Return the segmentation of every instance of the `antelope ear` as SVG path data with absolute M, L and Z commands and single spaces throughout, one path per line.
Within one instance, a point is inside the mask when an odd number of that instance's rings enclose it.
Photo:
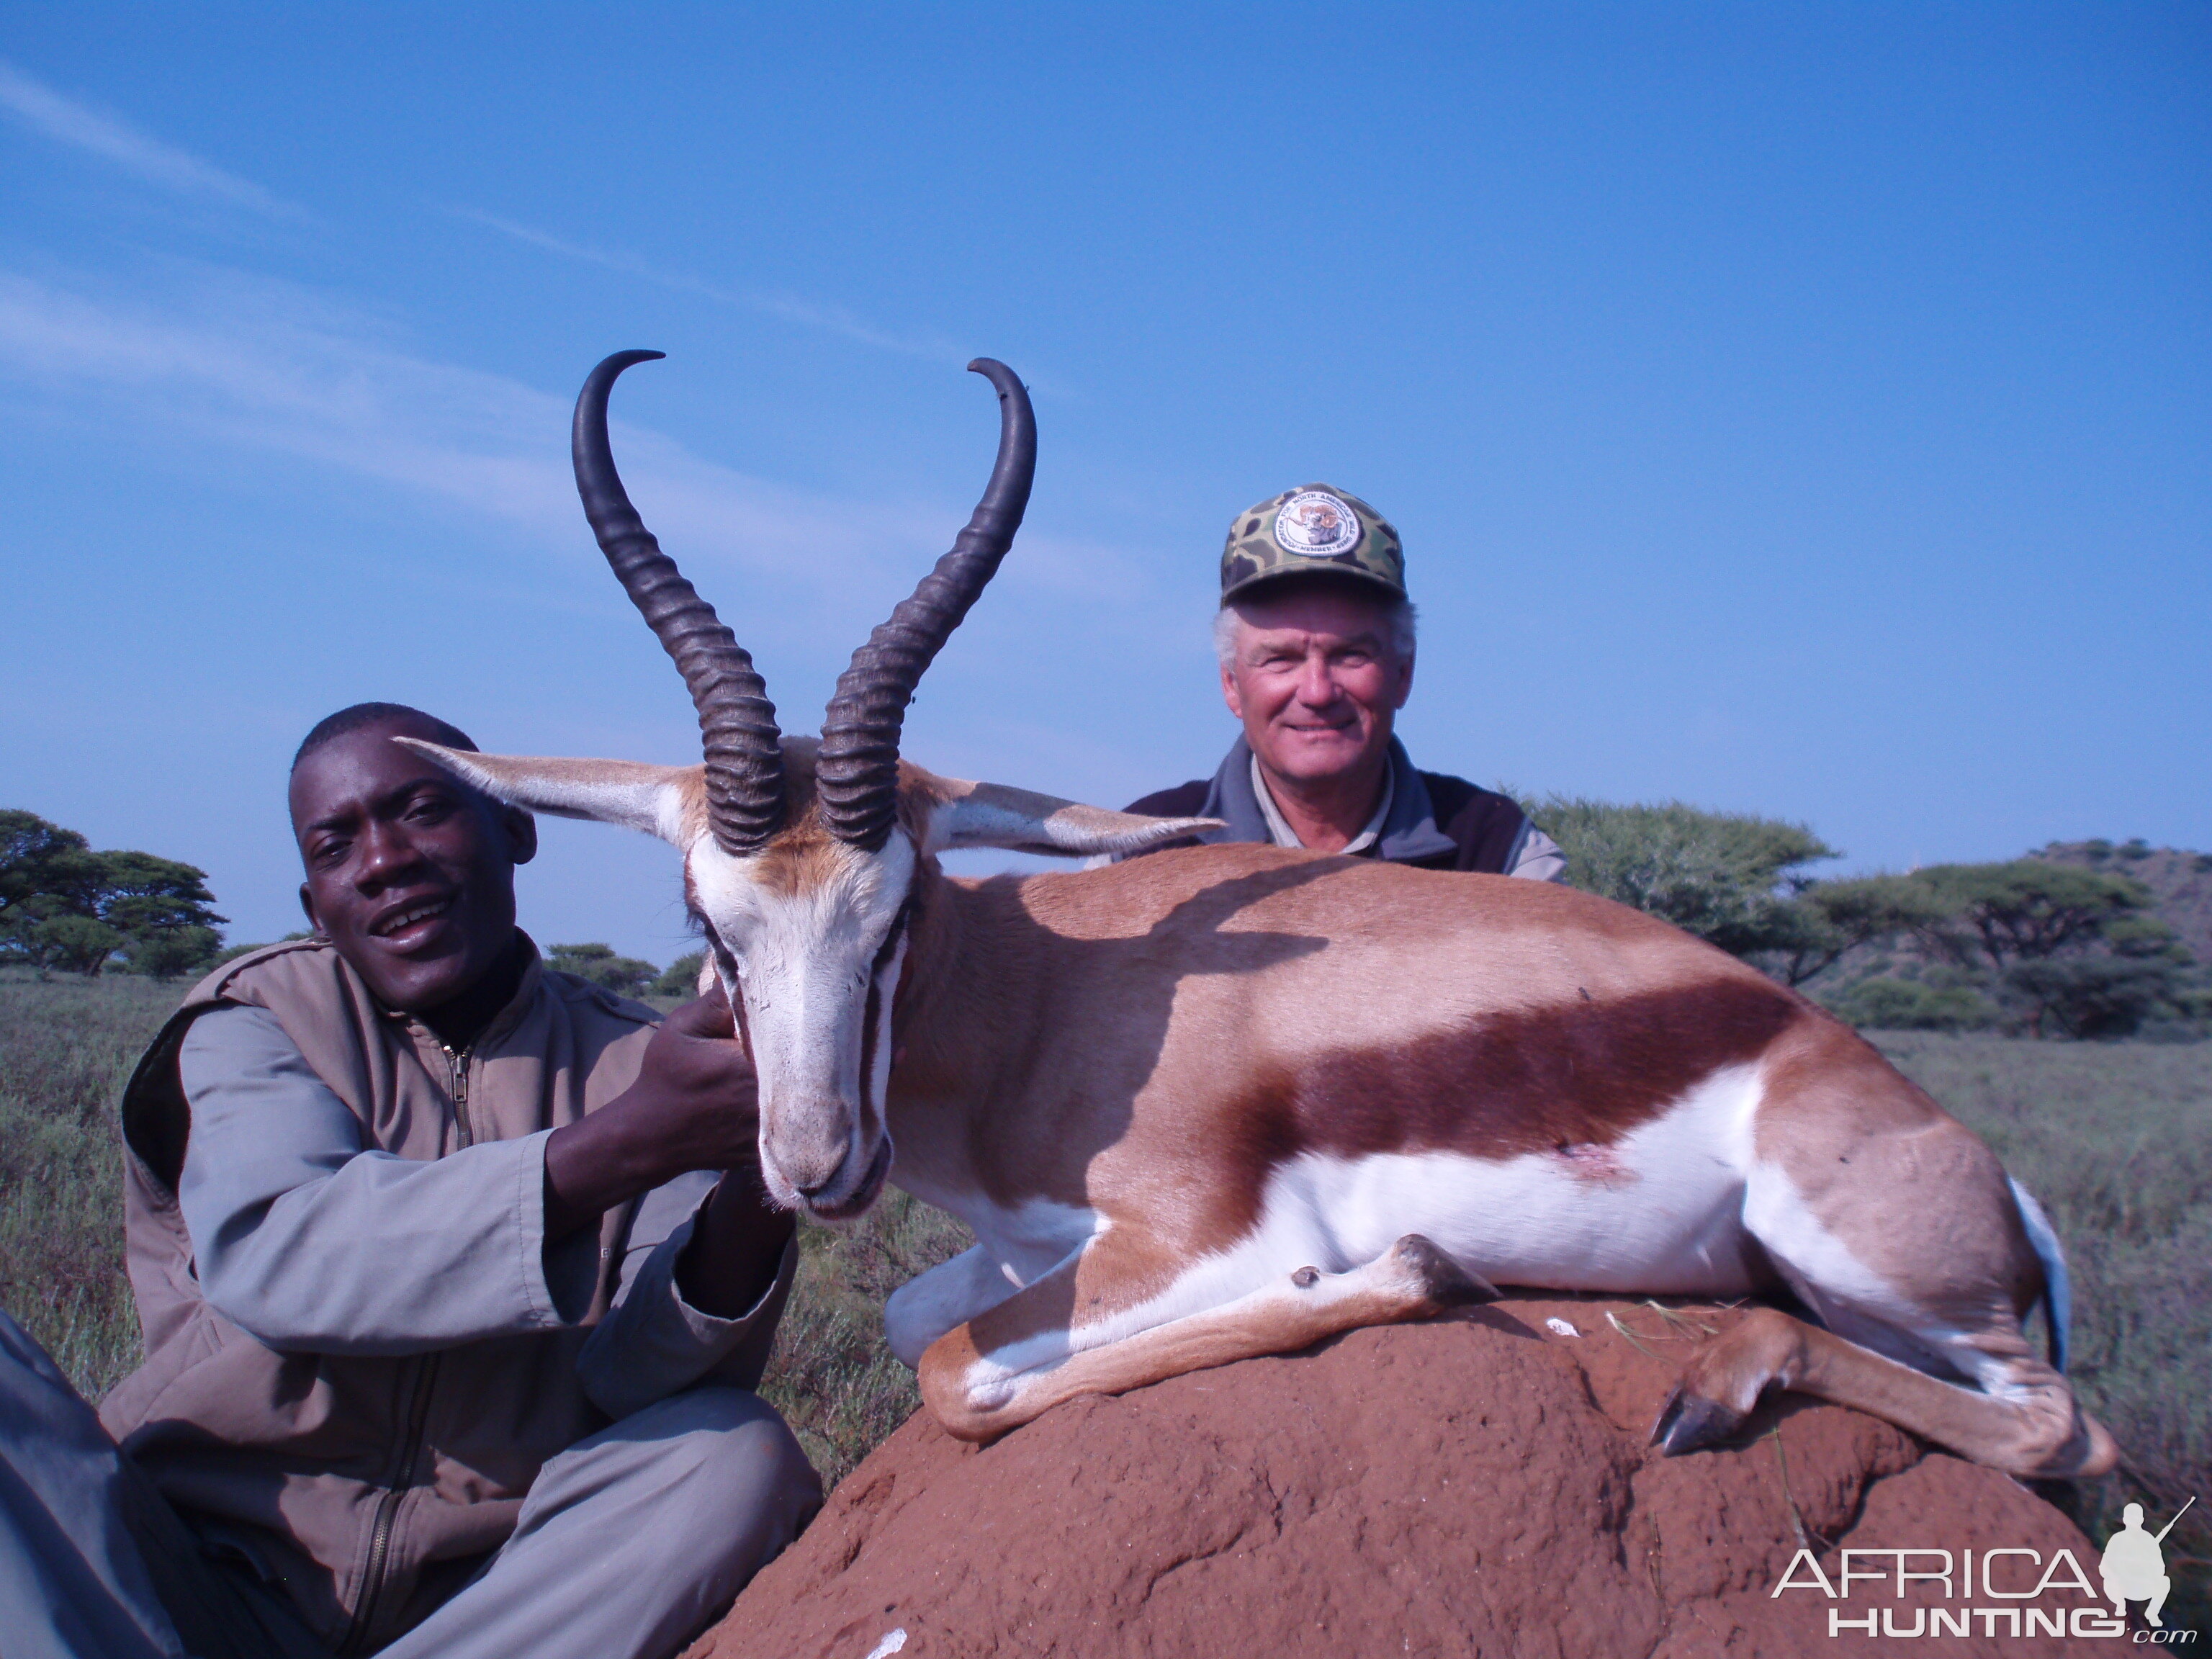
M 1206 818 L 1163 818 L 1104 810 L 993 783 L 933 778 L 934 799 L 928 811 L 925 852 L 986 847 L 1052 855 L 1085 856 L 1137 852 L 1223 826 L 1218 820 Z
M 614 760 L 498 756 L 455 750 L 412 738 L 396 736 L 392 739 L 428 757 L 465 781 L 507 805 L 563 817 L 622 825 L 657 836 L 680 848 L 687 848 L 704 826 L 703 767 L 674 768 Z

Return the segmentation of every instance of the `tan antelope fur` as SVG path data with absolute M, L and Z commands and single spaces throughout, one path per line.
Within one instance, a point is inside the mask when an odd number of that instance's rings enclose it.
M 862 1214 L 888 1181 L 965 1220 L 979 1243 L 890 1297 L 887 1334 L 948 1429 L 979 1439 L 1024 1423 L 1054 1405 L 1491 1297 L 1493 1285 L 1714 1298 L 1791 1291 L 1814 1319 L 1764 1308 L 1692 1358 L 1653 1436 L 1670 1453 L 1725 1437 L 1768 1388 L 1796 1389 L 1874 1413 L 1974 1459 L 2025 1476 L 2098 1474 L 2117 1450 L 2024 1335 L 2021 1321 L 2046 1292 L 2047 1224 L 1984 1146 L 1843 1024 L 1728 955 L 1633 909 L 1554 885 L 1238 844 L 1173 850 L 1094 870 L 975 880 L 943 874 L 937 854 L 975 845 L 1078 855 L 1134 851 L 1207 826 L 1137 817 L 926 773 L 880 746 L 878 844 L 867 846 L 832 793 L 830 741 L 791 737 L 751 760 L 761 814 L 744 840 L 718 819 L 707 769 L 474 755 L 402 738 L 505 802 L 654 833 L 684 854 L 686 894 L 759 1072 L 762 1164 L 776 1200 L 830 1221 Z

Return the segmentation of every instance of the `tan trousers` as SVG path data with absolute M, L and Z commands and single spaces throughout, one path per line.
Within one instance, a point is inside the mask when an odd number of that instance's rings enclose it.
M 663 1400 L 583 1440 L 545 1464 L 527 1495 L 513 1537 L 459 1591 L 416 1628 L 381 1651 L 396 1659 L 668 1659 L 793 1538 L 821 1504 L 821 1483 L 780 1417 L 753 1393 L 708 1384 Z M 0 1312 L 0 1644 L 12 1659 L 328 1659 L 325 1650 L 272 1593 L 203 1553 L 198 1539 L 111 1440 L 37 1344 Z

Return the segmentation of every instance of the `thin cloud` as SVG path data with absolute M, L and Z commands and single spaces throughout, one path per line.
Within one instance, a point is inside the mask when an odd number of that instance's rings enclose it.
M 683 272 L 664 270 L 626 252 L 602 250 L 578 244 L 513 221 L 473 209 L 451 208 L 448 213 L 524 243 L 570 259 L 599 266 L 663 288 L 826 331 L 862 344 L 933 362 L 963 363 L 971 355 L 942 335 L 901 336 L 878 328 L 841 307 L 821 305 L 787 295 L 724 289 Z
M 566 546 L 577 542 L 579 521 L 566 454 L 568 409 L 565 400 L 504 377 L 428 360 L 392 344 L 386 325 L 348 313 L 310 290 L 220 268 L 166 284 L 157 301 L 119 298 L 0 270 L 0 374 L 109 426 L 127 420 L 164 442 L 221 442 L 297 456 L 442 498 Z M 766 572 L 803 568 L 832 582 L 915 535 L 893 512 L 817 500 L 704 460 L 649 429 L 623 428 L 623 469 L 666 534 L 703 554 Z
M 320 290 L 230 268 L 173 263 L 147 289 L 123 293 L 76 278 L 37 277 L 0 268 L 0 383 L 95 426 L 112 441 L 131 432 L 169 453 L 208 444 L 288 455 L 433 496 L 513 526 L 539 544 L 580 556 L 586 549 L 567 455 L 568 400 L 512 379 L 427 358 L 410 349 L 388 320 L 363 313 Z M 864 502 L 798 491 L 705 459 L 653 429 L 617 423 L 623 472 L 654 528 L 702 571 L 722 570 L 795 597 L 848 630 L 926 569 L 967 515 L 958 501 Z M 1009 575 L 1013 586 L 1079 602 L 1133 599 L 1151 585 L 1126 551 L 1030 532 Z M 977 478 L 988 462 L 988 430 L 978 430 Z
M 269 216 L 290 219 L 304 217 L 302 212 L 249 181 L 226 172 L 137 130 L 121 119 L 72 100 L 0 59 L 0 106 L 23 125 L 51 139 L 85 150 L 149 182 L 180 194 L 220 201 Z

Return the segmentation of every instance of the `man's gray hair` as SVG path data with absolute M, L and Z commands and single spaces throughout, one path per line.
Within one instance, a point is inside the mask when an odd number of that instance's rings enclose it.
M 1401 660 L 1411 659 L 1416 650 L 1418 611 L 1411 599 L 1378 599 L 1377 603 L 1384 609 L 1391 648 Z M 1224 671 L 1232 665 L 1236 648 L 1237 623 L 1244 619 L 1241 608 L 1243 601 L 1232 599 L 1224 604 L 1213 621 L 1213 641 L 1218 663 Z

